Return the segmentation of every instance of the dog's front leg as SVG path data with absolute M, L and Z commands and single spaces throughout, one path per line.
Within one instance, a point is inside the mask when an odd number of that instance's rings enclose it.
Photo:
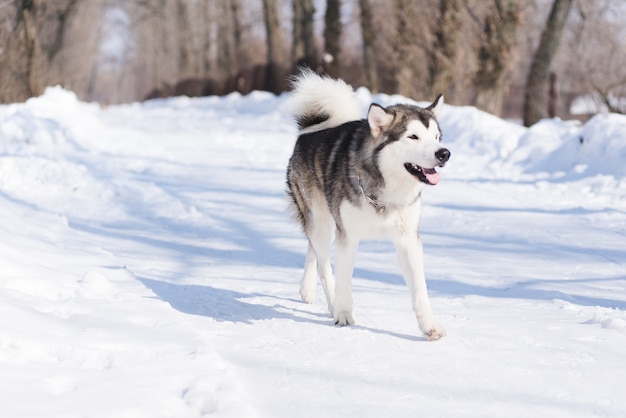
M 355 324 L 353 310 L 352 287 L 352 277 L 354 260 L 358 246 L 358 241 L 354 242 L 348 240 L 346 236 L 337 234 L 336 246 L 335 269 L 336 282 L 335 289 L 335 302 L 333 314 L 335 324 L 343 326 Z
M 397 249 L 399 262 L 410 293 L 413 309 L 417 317 L 420 328 L 424 335 L 430 340 L 437 340 L 446 334 L 445 330 L 437 324 L 429 302 L 423 264 L 423 248 L 419 236 L 415 235 L 415 237 L 398 239 L 395 243 Z

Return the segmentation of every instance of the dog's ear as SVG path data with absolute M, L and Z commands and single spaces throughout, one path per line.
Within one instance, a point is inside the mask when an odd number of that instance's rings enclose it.
M 431 111 L 435 114 L 438 118 L 444 103 L 444 98 L 443 94 L 439 94 L 432 104 L 426 108 Z
M 373 137 L 377 137 L 381 132 L 390 126 L 394 119 L 394 115 L 389 113 L 381 106 L 377 104 L 373 103 L 370 106 L 367 117 L 371 132 Z

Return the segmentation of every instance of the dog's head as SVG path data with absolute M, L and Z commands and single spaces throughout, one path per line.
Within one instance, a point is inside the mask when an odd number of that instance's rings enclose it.
M 443 97 L 441 93 L 430 106 L 423 108 L 412 105 L 400 104 L 385 108 L 376 104 L 372 104 L 369 109 L 367 119 L 381 166 L 399 176 L 411 176 L 424 183 L 432 185 L 437 184 L 440 176 L 435 167 L 443 167 L 450 157 L 450 151 L 441 146 L 441 132 L 437 118 L 443 106 Z

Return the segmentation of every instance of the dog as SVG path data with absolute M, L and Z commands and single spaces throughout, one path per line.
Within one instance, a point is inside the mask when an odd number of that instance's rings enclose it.
M 430 306 L 424 273 L 422 244 L 418 232 L 423 186 L 437 184 L 441 176 L 435 168 L 444 166 L 451 156 L 450 151 L 441 146 L 441 132 L 437 119 L 445 102 L 441 94 L 426 108 L 408 104 L 398 104 L 387 107 L 371 103 L 366 117 L 352 87 L 342 81 L 319 75 L 309 70 L 302 70 L 293 77 L 289 107 L 299 129 L 299 135 L 287 167 L 286 184 L 291 207 L 309 242 L 300 290 L 301 298 L 309 304 L 315 301 L 316 276 L 319 275 L 329 309 L 337 326 L 354 325 L 352 286 L 353 265 L 359 242 L 366 239 L 390 239 L 395 246 L 403 275 L 409 289 L 413 308 L 421 331 L 430 340 L 437 340 L 447 333 L 436 321 Z M 331 267 L 331 247 L 334 238 L 336 282 Z

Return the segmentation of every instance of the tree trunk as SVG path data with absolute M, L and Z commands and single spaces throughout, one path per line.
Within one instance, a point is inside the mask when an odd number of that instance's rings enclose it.
M 65 34 L 75 14 L 79 0 L 58 0 L 51 2 L 40 0 L 15 0 L 2 4 L 3 21 L 7 17 L 3 27 L 7 32 L 5 42 L 0 48 L 0 63 L 2 70 L 2 81 L 0 81 L 0 101 L 8 102 L 21 101 L 33 96 L 41 94 L 46 85 L 63 81 L 50 73 L 53 61 L 64 48 Z
M 520 8 L 517 0 L 494 0 L 494 7 L 485 19 L 484 30 L 480 39 L 481 43 L 479 48 L 478 59 L 479 67 L 474 78 L 474 86 L 476 90 L 475 105 L 479 108 L 495 115 L 500 116 L 502 109 L 505 90 L 505 77 L 510 67 L 516 46 L 517 32 L 520 22 Z
M 211 6 L 208 1 L 200 2 L 200 12 L 202 17 L 201 44 L 201 74 L 202 78 L 207 79 L 210 77 L 211 71 L 211 29 L 213 18 Z
M 193 39 L 191 33 L 191 27 L 187 7 L 187 3 L 183 0 L 177 0 L 176 5 L 176 18 L 177 50 L 178 54 L 177 59 L 177 66 L 178 80 L 191 77 L 194 74 L 190 64 L 193 47 Z
M 371 4 L 369 0 L 359 0 L 360 12 L 360 19 L 362 35 L 363 49 L 363 64 L 367 86 L 373 94 L 378 93 L 379 88 L 378 81 L 378 77 L 376 61 L 376 47 L 375 42 L 376 36 L 373 24 Z
M 293 58 L 297 65 L 302 66 L 306 66 L 314 70 L 318 70 L 318 57 L 317 48 L 315 43 L 314 30 L 314 23 L 313 19 L 315 11 L 313 0 L 293 0 L 294 37 L 293 40 Z
M 395 76 L 397 85 L 397 92 L 402 95 L 409 97 L 413 97 L 416 93 L 414 80 L 415 76 L 415 66 L 416 52 L 415 52 L 417 36 L 415 25 L 415 6 L 412 0 L 395 0 L 395 8 L 397 32 L 396 39 L 397 43 L 395 47 L 396 53 L 396 72 Z
M 524 126 L 530 126 L 537 122 L 546 115 L 546 96 L 551 62 L 558 48 L 565 23 L 573 2 L 573 0 L 554 0 L 549 17 L 541 37 L 541 40 L 533 58 L 525 89 L 525 97 L 523 113 Z
M 242 53 L 242 28 L 240 15 L 241 5 L 240 0 L 230 0 L 232 24 L 233 31 L 234 49 L 234 55 L 236 60 L 235 65 L 237 71 L 241 70 L 244 65 Z
M 16 18 L 12 32 L 9 37 L 6 50 L 2 51 L 6 60 L 3 77 L 7 79 L 6 86 L 3 86 L 3 102 L 23 101 L 31 97 L 43 93 L 42 66 L 44 61 L 38 36 L 37 16 L 38 12 L 35 2 L 28 0 L 22 0 L 16 3 Z
M 445 93 L 450 98 L 450 89 L 453 83 L 453 77 L 458 45 L 458 36 L 460 32 L 461 22 L 460 12 L 461 0 L 439 0 L 439 6 L 440 16 L 434 30 L 435 40 L 430 53 L 429 68 L 429 86 L 431 99 L 440 93 Z
M 75 14 L 78 2 L 78 0 L 67 0 L 65 5 L 56 13 L 56 18 L 58 23 L 55 32 L 53 40 L 47 47 L 47 58 L 50 63 L 58 53 L 62 50 L 69 19 Z
M 292 63 L 296 64 L 303 59 L 304 55 L 304 46 L 302 40 L 302 35 L 303 29 L 301 15 L 302 17 L 302 5 L 301 1 L 294 0 L 292 4 L 292 9 L 293 15 L 292 22 L 293 26 L 292 31 L 292 44 L 291 57 Z
M 339 77 L 340 70 L 341 34 L 341 0 L 327 0 L 327 6 L 325 16 L 324 38 L 325 46 L 323 61 L 326 73 L 333 77 Z
M 41 66 L 42 63 L 39 55 L 40 49 L 37 33 L 37 29 L 34 16 L 36 12 L 31 2 L 26 1 L 22 1 L 23 8 L 22 11 L 23 37 L 26 49 L 26 59 L 25 78 L 23 82 L 26 88 L 26 94 L 30 97 L 38 95 L 43 92 L 43 82 L 41 78 L 42 71 Z
M 263 4 L 264 16 L 267 40 L 267 69 L 266 74 L 265 89 L 277 94 L 285 90 L 285 77 L 283 69 L 281 65 L 281 60 L 283 44 L 276 5 L 276 0 L 263 0 Z
M 222 17 L 217 21 L 218 32 L 217 43 L 217 63 L 219 75 L 218 80 L 219 85 L 222 86 L 221 93 L 227 93 L 228 88 L 226 86 L 228 80 L 234 76 L 236 72 L 235 65 L 235 53 L 233 21 L 230 17 L 230 5 L 225 1 L 220 1 L 218 15 Z

